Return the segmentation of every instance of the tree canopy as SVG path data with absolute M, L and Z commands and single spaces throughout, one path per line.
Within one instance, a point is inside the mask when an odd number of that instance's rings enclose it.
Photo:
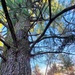
M 33 57 L 41 55 L 47 54 L 47 56 L 51 57 L 53 61 L 53 59 L 57 58 L 60 53 L 62 54 L 73 55 L 75 54 L 73 49 L 71 52 L 71 47 L 75 46 L 75 14 L 75 1 L 73 0 L 66 0 L 68 1 L 60 0 L 0 0 L 0 46 L 1 46 L 8 49 L 12 47 L 14 45 L 17 49 L 18 41 L 17 32 L 19 29 L 24 30 L 24 23 L 29 23 L 30 26 L 25 26 L 26 27 L 28 27 L 24 33 L 28 33 L 24 35 L 27 36 L 29 41 L 30 46 L 29 51 L 30 49 L 30 56 Z M 4 58 L 1 54 L 0 56 L 4 59 Z

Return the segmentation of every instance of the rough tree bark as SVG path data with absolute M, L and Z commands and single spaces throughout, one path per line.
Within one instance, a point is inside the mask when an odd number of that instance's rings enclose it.
M 12 45 L 10 49 L 6 51 L 6 58 L 7 60 L 6 61 L 2 61 L 1 66 L 1 75 L 31 75 L 30 59 L 30 55 L 29 46 L 30 48 L 29 43 L 28 36 L 28 32 L 26 32 L 28 29 L 28 21 L 23 22 L 25 23 L 23 28 L 21 30 L 20 25 L 22 24 L 20 20 L 19 24 L 18 22 L 16 26 L 19 27 L 17 31 L 16 30 L 16 34 L 18 41 L 17 45 L 18 43 L 18 48 L 17 48 Z

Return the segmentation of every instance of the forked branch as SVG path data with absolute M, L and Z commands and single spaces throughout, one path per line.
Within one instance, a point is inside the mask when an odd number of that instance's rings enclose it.
M 13 26 L 13 25 L 9 16 L 9 12 L 8 14 L 6 3 L 5 0 L 1 0 L 2 5 L 5 15 L 6 18 L 8 23 L 9 28 L 13 41 L 14 44 L 17 48 L 17 40 Z
M 50 20 L 49 21 L 44 30 L 42 33 L 33 44 L 30 49 L 32 50 L 32 49 L 37 42 L 39 42 L 39 41 L 44 35 L 47 30 L 52 22 L 58 17 L 64 13 L 73 9 L 75 9 L 75 5 L 72 6 L 67 8 L 66 8 L 60 12 L 54 17 Z

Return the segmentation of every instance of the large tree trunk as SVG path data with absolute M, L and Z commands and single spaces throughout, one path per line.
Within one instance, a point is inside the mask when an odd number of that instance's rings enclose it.
M 12 45 L 12 47 L 8 50 L 6 52 L 6 58 L 7 58 L 6 62 L 4 61 L 2 61 L 1 66 L 1 75 L 31 75 L 31 71 L 30 60 L 30 55 L 29 46 L 30 48 L 28 38 L 28 34 L 25 30 L 25 33 L 23 29 L 23 32 L 20 28 L 17 32 L 16 37 L 17 35 L 18 41 L 18 45 L 17 43 L 18 47 L 19 48 L 17 48 Z M 17 25 L 18 27 L 18 24 Z
M 27 42 L 25 40 L 21 40 L 21 43 L 18 45 L 20 45 L 18 49 L 18 52 L 17 53 L 15 52 L 16 48 L 12 48 L 9 50 L 7 50 L 7 61 L 6 62 L 2 62 L 1 67 L 2 74 L 0 75 L 31 75 L 31 71 L 30 62 L 30 58 L 28 50 L 29 47 Z

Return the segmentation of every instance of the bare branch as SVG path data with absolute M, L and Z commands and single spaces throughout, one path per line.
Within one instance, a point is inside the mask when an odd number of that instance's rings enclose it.
M 44 39 L 51 38 L 55 38 L 62 39 L 66 39 L 71 36 L 59 36 L 55 35 L 53 36 L 44 36 L 44 37 L 40 39 L 40 41 Z
M 12 38 L 15 46 L 17 47 L 17 40 L 13 26 L 10 18 L 8 13 L 6 4 L 5 0 L 1 0 L 2 5 L 6 18 L 8 23 L 9 29 L 11 33 Z
M 62 52 L 58 51 L 60 52 L 56 51 L 54 52 L 48 51 L 46 52 L 40 52 L 33 54 L 31 54 L 31 58 L 32 57 L 39 55 L 51 53 L 53 53 L 57 54 L 62 53 L 66 54 L 75 55 L 75 54 L 67 52 Z
M 71 37 L 75 37 L 75 35 L 61 36 L 56 35 L 50 36 L 46 36 L 46 35 L 42 37 L 38 42 L 39 42 L 45 39 L 51 38 L 55 39 L 54 38 L 62 39 L 66 39 L 64 40 L 69 39 L 69 42 Z M 29 43 L 31 44 L 35 42 L 35 41 L 31 42 Z
M 75 5 L 72 6 L 67 8 L 58 13 L 57 15 L 50 20 L 49 21 L 44 30 L 42 33 L 33 44 L 30 49 L 32 50 L 32 49 L 37 42 L 39 42 L 39 41 L 44 35 L 51 23 L 58 17 L 64 13 L 73 9 L 75 9 Z
M 70 22 L 67 20 L 66 19 L 63 15 L 63 17 L 64 21 L 68 23 L 68 24 L 72 24 L 75 25 L 75 23 Z

